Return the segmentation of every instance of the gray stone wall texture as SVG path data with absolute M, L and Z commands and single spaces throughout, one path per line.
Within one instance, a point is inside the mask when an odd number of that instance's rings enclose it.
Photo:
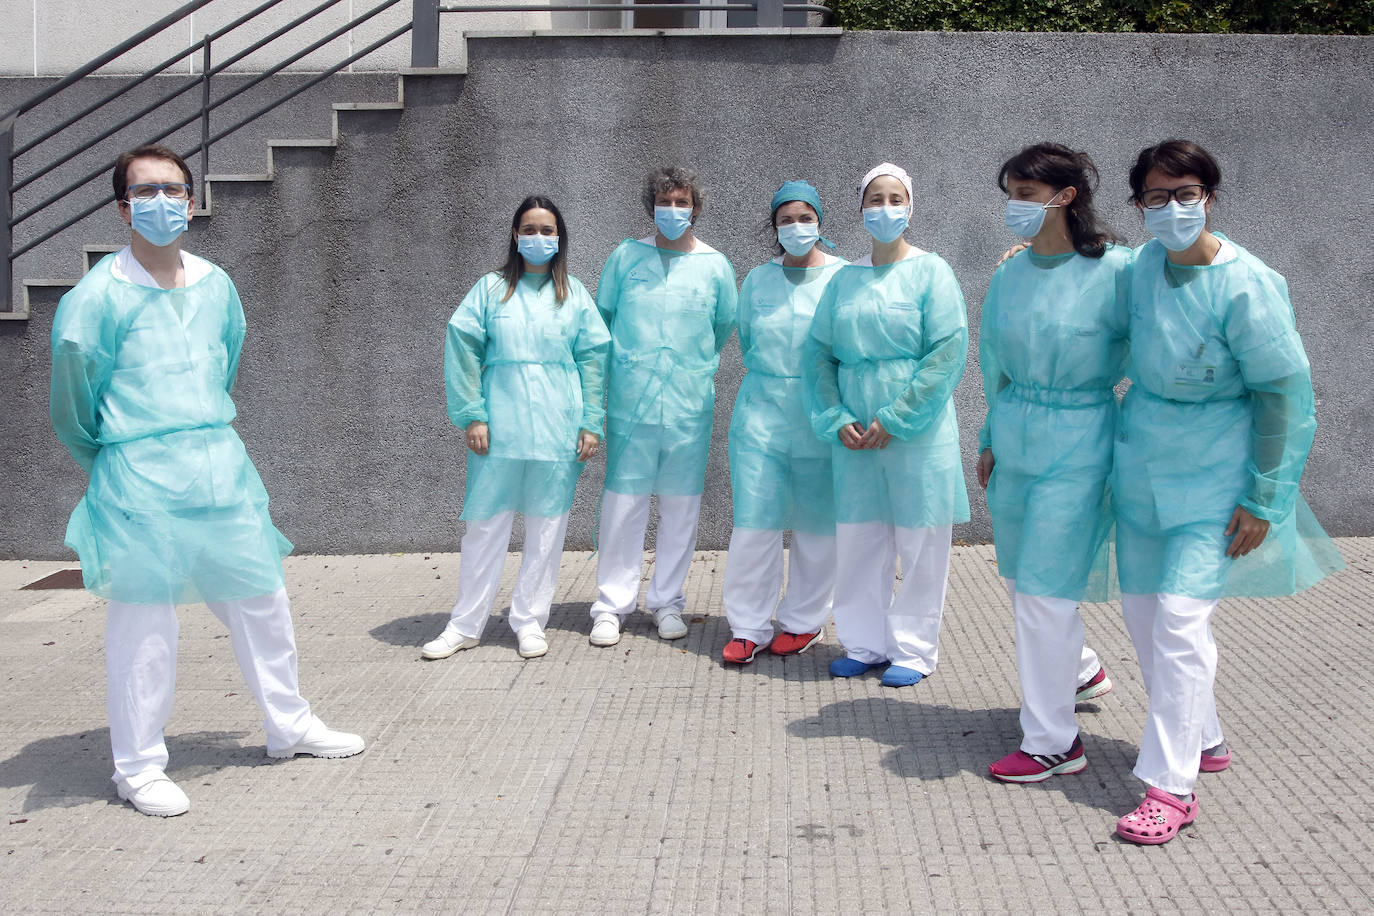
M 655 165 L 675 163 L 696 168 L 710 189 L 698 234 L 731 258 L 740 276 L 770 256 L 762 230 L 771 193 L 782 179 L 806 177 L 819 187 L 827 207 L 825 230 L 849 259 L 868 250 L 858 215 L 857 181 L 871 165 L 889 159 L 912 171 L 916 193 L 910 240 L 945 256 L 962 283 L 975 336 L 957 407 L 975 517 L 955 537 L 985 541 L 991 527 L 972 472 L 983 405 L 975 351 L 980 304 L 994 265 L 1010 242 L 995 181 L 1000 162 L 1026 144 L 1048 138 L 1090 151 L 1101 169 L 1100 210 L 1134 244 L 1147 238 L 1127 199 L 1126 171 L 1140 148 L 1176 135 L 1199 141 L 1220 159 L 1224 180 L 1213 223 L 1286 276 L 1313 367 L 1320 426 L 1303 489 L 1331 534 L 1374 535 L 1370 368 L 1374 261 L 1367 255 L 1374 149 L 1367 108 L 1374 95 L 1374 40 L 1357 38 L 1249 36 L 851 33 L 821 36 L 491 36 L 470 41 L 468 76 L 406 77 L 404 111 L 344 112 L 337 149 L 277 150 L 275 181 L 215 185 L 212 216 L 194 221 L 186 247 L 222 264 L 236 280 L 248 311 L 249 333 L 236 393 L 240 431 L 273 497 L 274 518 L 302 552 L 369 552 L 453 548 L 463 481 L 463 438 L 446 420 L 441 372 L 444 323 L 467 288 L 502 258 L 511 211 L 528 192 L 546 193 L 561 204 L 570 226 L 571 270 L 591 287 L 617 242 L 653 231 L 639 203 L 640 178 Z M 85 480 L 52 436 L 47 419 L 47 339 L 59 289 L 36 297 L 31 321 L 0 323 L 1 557 L 61 557 L 63 526 Z M 724 548 L 731 530 L 726 428 L 742 369 L 733 340 L 724 357 L 699 546 Z M 604 465 L 597 458 L 582 476 L 567 545 L 589 548 Z M 81 228 L 86 243 L 120 244 L 124 235 L 112 209 Z

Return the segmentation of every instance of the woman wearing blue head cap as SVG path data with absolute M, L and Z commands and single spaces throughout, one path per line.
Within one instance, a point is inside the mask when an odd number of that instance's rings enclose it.
M 998 183 L 1007 194 L 1006 225 L 1031 245 L 998 267 L 983 304 L 979 349 L 988 414 L 980 433 L 978 475 L 992 517 L 999 572 L 1011 593 L 1022 696 L 1020 749 L 989 765 L 992 777 L 1007 782 L 1036 782 L 1081 770 L 1087 765 L 1074 716 L 1075 702 L 1103 695 L 1112 687 L 1094 651 L 1085 647 L 1079 600 L 1107 600 L 1109 579 L 1108 538 L 1111 520 L 1107 483 L 1118 411 L 1113 389 L 1125 372 L 1128 316 L 1126 302 L 1131 254 L 1098 218 L 1092 201 L 1097 172 L 1088 156 L 1060 145 L 1044 143 L 1025 148 L 1002 165 Z
M 802 388 L 802 349 L 817 303 L 829 279 L 846 262 L 822 251 L 817 243 L 834 246 L 819 235 L 823 211 L 817 190 L 806 181 L 787 181 L 773 194 L 770 220 L 783 253 L 749 272 L 739 295 L 739 339 L 746 373 L 735 402 L 730 430 L 730 458 L 734 519 L 722 596 L 733 639 L 723 649 L 724 662 L 745 664 L 766 647 L 779 656 L 798 654 L 819 640 L 830 610 L 834 581 L 835 550 L 832 475 L 829 444 L 818 441 L 811 431 Z M 786 593 L 778 600 L 783 584 L 783 530 L 792 529 Z M 770 620 L 775 614 L 782 632 L 775 637 Z
M 840 269 L 827 285 L 810 328 L 805 357 L 805 377 L 813 430 L 831 446 L 837 525 L 837 566 L 834 609 L 837 634 L 847 653 L 829 666 L 832 676 L 852 677 L 885 663 L 883 684 L 898 687 L 917 683 L 935 670 L 951 547 L 952 524 L 969 518 L 952 394 L 964 370 L 968 333 L 963 297 L 950 266 L 937 255 L 913 247 L 902 238 L 911 214 L 912 184 L 905 170 L 885 162 L 867 173 L 859 189 L 864 226 L 873 238 L 872 255 Z M 899 558 L 903 577 L 894 594 Z
M 445 374 L 449 418 L 465 432 L 468 455 L 462 520 L 466 521 L 457 601 L 445 630 L 422 647 L 423 658 L 441 659 L 478 645 L 498 589 L 516 511 L 524 516 L 525 539 L 521 567 L 511 598 L 510 619 L 522 658 L 536 658 L 547 653 L 545 631 L 556 586 L 566 528 L 578 475 L 601 442 L 605 366 L 610 344 L 609 334 L 585 287 L 567 272 L 569 233 L 559 210 L 547 197 L 530 196 L 519 205 L 512 220 L 505 266 L 481 278 L 463 299 L 446 327 Z
M 1193 790 L 1199 771 L 1224 770 L 1231 760 L 1216 713 L 1213 688 L 1218 656 L 1209 621 L 1221 597 L 1293 595 L 1344 565 L 1299 493 L 1299 482 L 1316 429 L 1311 373 L 1283 277 L 1208 225 L 1221 177 L 1214 157 L 1195 143 L 1173 139 L 1142 151 L 1129 174 L 1132 196 L 1154 238 L 1136 252 L 1129 297 L 1132 385 L 1122 405 L 1111 484 L 1116 511 L 1118 563 L 1125 623 L 1136 650 L 1150 707 L 1134 773 L 1149 786 L 1141 805 L 1118 821 L 1117 834 L 1135 843 L 1165 843 L 1196 818 L 1198 804 Z

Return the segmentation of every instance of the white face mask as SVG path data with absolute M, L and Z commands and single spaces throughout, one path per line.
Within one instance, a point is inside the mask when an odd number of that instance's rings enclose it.
M 1051 201 L 1043 204 L 1037 202 L 1008 199 L 1006 206 L 1005 223 L 1008 229 L 1020 238 L 1033 238 L 1038 235 L 1043 225 L 1048 209 L 1058 208 L 1062 205 L 1053 203 L 1054 197 Z
M 820 237 L 818 223 L 798 223 L 779 225 L 777 232 L 779 243 L 790 254 L 795 257 L 802 257 L 812 249 Z
M 1207 221 L 1206 202 L 1206 198 L 1191 206 L 1186 206 L 1172 200 L 1163 208 L 1143 210 L 1145 226 L 1168 250 L 1177 252 L 1186 250 L 1195 243 L 1204 229 Z

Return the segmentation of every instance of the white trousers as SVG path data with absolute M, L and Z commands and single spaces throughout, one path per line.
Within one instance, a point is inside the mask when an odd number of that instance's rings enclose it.
M 136 786 L 165 770 L 169 758 L 163 735 L 172 707 L 176 667 L 178 624 L 174 605 L 131 604 L 111 600 L 107 609 L 106 635 L 107 707 L 116 780 L 129 779 Z M 300 741 L 313 722 L 308 702 L 300 696 L 295 643 L 287 595 L 283 588 L 273 593 L 241 601 L 209 602 L 210 611 L 228 628 L 235 656 L 246 683 L 263 712 L 268 750 L 282 750 Z
M 590 611 L 593 618 L 604 613 L 613 613 L 623 618 L 635 609 L 641 580 L 645 537 L 650 511 L 650 495 L 628 495 L 605 489 L 602 497 L 598 541 L 598 596 Z M 684 588 L 696 543 L 701 495 L 658 496 L 659 523 L 657 530 L 654 573 L 646 598 L 648 611 L 669 610 L 680 614 L 686 605 Z
M 775 615 L 783 632 L 797 634 L 818 632 L 830 615 L 835 579 L 835 537 L 794 531 L 788 558 L 786 591 L 779 600 L 783 585 L 784 564 L 783 531 L 735 528 L 731 536 L 723 585 L 723 603 L 733 637 L 749 640 L 759 645 L 767 645 L 774 637 L 770 621 Z
M 833 610 L 837 634 L 849 657 L 872 665 L 885 661 L 929 675 L 935 670 L 938 657 L 938 641 L 949 572 L 952 525 L 915 529 L 892 526 L 879 522 L 836 525 L 836 583 Z M 894 594 L 898 559 L 901 563 L 902 581 Z
M 1179 795 L 1191 793 L 1198 775 L 1201 751 L 1223 742 L 1223 736 L 1215 707 L 1214 684 L 1218 655 L 1209 622 L 1218 601 L 1167 594 L 1122 594 L 1124 622 L 1134 645 L 1150 704 L 1134 774 L 1149 785 Z
M 1095 676 L 1101 666 L 1097 654 L 1086 645 L 1083 625 L 1076 600 L 1026 595 L 1015 591 L 1015 580 L 1005 579 L 1005 583 L 1012 600 L 1015 624 L 1015 642 L 1022 701 L 1019 721 L 1024 736 L 1020 749 L 1028 754 L 1060 754 L 1069 749 L 1078 733 L 1074 712 L 1077 687 Z
M 480 638 L 489 619 L 504 567 L 514 518 L 514 511 L 505 511 L 489 519 L 468 522 L 462 539 L 458 595 L 448 626 L 463 637 Z M 547 625 L 560 569 L 561 556 L 569 515 L 565 513 L 556 517 L 524 516 L 525 538 L 521 565 L 511 597 L 509 624 L 517 634 L 528 627 L 537 627 L 541 633 Z

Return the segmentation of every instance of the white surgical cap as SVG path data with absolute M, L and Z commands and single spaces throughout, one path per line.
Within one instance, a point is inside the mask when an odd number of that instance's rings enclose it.
M 869 171 L 864 177 L 860 185 L 860 202 L 862 206 L 864 195 L 869 184 L 878 177 L 889 176 L 896 178 L 902 183 L 907 194 L 909 207 L 914 198 L 912 182 L 909 174 L 902 167 L 889 163 L 882 163 Z

